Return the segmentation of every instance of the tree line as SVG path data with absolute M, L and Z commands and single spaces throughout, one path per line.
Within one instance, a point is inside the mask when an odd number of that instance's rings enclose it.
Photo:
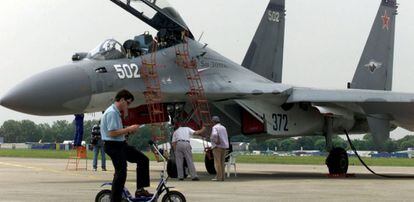
M 6 120 L 0 128 L 0 137 L 4 137 L 4 143 L 13 143 L 36 142 L 53 142 L 60 143 L 66 140 L 73 140 L 75 135 L 75 127 L 74 123 L 64 120 L 60 120 L 56 121 L 51 124 L 45 123 L 37 124 L 32 121 L 28 120 L 17 121 L 13 120 Z M 91 121 L 89 120 L 84 122 L 84 139 L 89 138 L 91 129 L 93 125 L 98 123 L 98 121 Z
M 4 137 L 4 143 L 45 142 L 60 143 L 66 140 L 73 140 L 75 135 L 75 126 L 73 122 L 62 120 L 56 121 L 51 124 L 43 123 L 37 124 L 32 121 L 28 120 L 17 121 L 13 120 L 9 120 L 4 122 L 0 128 L 0 137 Z M 321 136 L 308 136 L 296 138 L 276 139 L 270 139 L 264 140 L 251 138 L 241 135 L 231 137 L 230 141 L 235 142 L 250 142 L 249 149 L 252 150 L 259 150 L 264 151 L 268 150 L 288 151 L 304 149 L 305 150 L 316 150 L 325 151 L 325 138 Z M 142 127 L 137 133 L 130 136 L 128 140 L 130 144 L 142 149 L 148 149 L 148 142 L 151 138 L 151 127 Z M 388 152 L 407 150 L 407 148 L 414 147 L 414 136 L 407 135 L 403 138 L 398 140 L 389 140 L 385 143 L 385 147 Z M 353 143 L 357 150 L 376 150 L 372 135 L 366 134 L 362 140 L 353 140 Z M 86 120 L 84 123 L 84 140 L 89 143 L 93 125 L 98 124 L 98 120 Z M 339 146 L 350 150 L 348 142 L 338 136 L 333 139 L 334 146 Z
M 60 120 L 56 121 L 51 124 L 45 123 L 37 124 L 32 121 L 28 120 L 17 121 L 15 120 L 7 120 L 1 125 L 0 130 L 0 137 L 3 137 L 5 143 L 22 143 L 31 142 L 54 143 L 61 143 L 66 140 L 73 140 L 75 136 L 75 123 L 64 120 Z M 129 143 L 136 146 L 141 149 L 148 149 L 148 142 L 151 138 L 151 129 L 148 127 L 144 127 L 137 132 L 137 134 L 131 135 L 129 139 Z M 83 139 L 86 143 L 90 142 L 92 127 L 100 121 L 97 120 L 84 120 L 84 134 Z
M 326 151 L 325 144 L 325 137 L 321 136 L 307 136 L 296 138 L 274 139 L 262 140 L 252 139 L 242 136 L 236 136 L 232 138 L 232 141 L 250 142 L 249 149 L 252 150 L 259 150 L 263 151 L 270 150 L 285 151 L 302 150 L 313 150 Z M 408 135 L 401 139 L 395 140 L 390 139 L 385 142 L 385 151 L 392 152 L 406 150 L 409 148 L 414 148 L 414 136 Z M 373 151 L 377 150 L 373 139 L 372 135 L 368 133 L 361 139 L 352 140 L 352 144 L 354 145 L 357 150 Z M 351 149 L 347 141 L 338 136 L 333 138 L 333 147 L 341 147 L 347 150 Z

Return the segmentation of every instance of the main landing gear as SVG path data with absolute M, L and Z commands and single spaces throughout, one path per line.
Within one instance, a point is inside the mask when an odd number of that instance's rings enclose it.
M 175 159 L 175 155 L 173 149 L 171 149 L 170 157 L 167 162 L 167 173 L 170 178 L 177 178 L 178 176 L 177 168 Z M 186 160 L 184 158 L 183 165 L 183 169 L 184 177 L 185 179 L 188 175 L 189 174 L 188 167 Z
M 204 161 L 205 163 L 205 167 L 208 173 L 213 175 L 217 173 L 216 172 L 214 165 L 214 158 L 213 154 L 212 149 L 208 147 L 209 148 L 206 148 Z
M 326 142 L 326 150 L 330 152 L 325 162 L 329 170 L 329 174 L 332 175 L 346 175 L 348 170 L 348 163 L 349 165 L 348 156 L 346 151 L 344 148 L 336 147 L 334 149 L 332 142 L 333 128 L 332 130 L 333 119 L 329 117 L 325 117 L 325 130 L 324 134 Z
M 345 150 L 345 149 L 338 147 L 334 147 L 329 153 L 328 157 L 327 157 L 325 162 L 328 167 L 329 171 L 329 174 L 346 174 L 348 169 L 348 156 Z

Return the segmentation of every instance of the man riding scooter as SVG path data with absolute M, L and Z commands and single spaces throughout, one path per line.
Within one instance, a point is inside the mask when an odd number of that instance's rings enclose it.
M 127 175 L 127 161 L 130 162 L 137 163 L 136 174 L 137 172 L 136 186 L 137 188 L 135 194 L 136 198 L 143 196 L 148 197 L 153 195 L 143 188 L 150 186 L 149 163 L 148 157 L 140 151 L 136 150 L 136 148 L 127 144 L 125 137 L 125 135 L 136 133 L 140 125 L 134 125 L 124 128 L 122 123 L 121 112 L 126 113 L 130 104 L 134 101 L 134 97 L 128 90 L 120 90 L 115 97 L 115 102 L 109 107 L 105 111 L 101 120 L 101 126 L 100 124 L 102 138 L 104 141 L 104 145 L 105 153 L 111 157 L 115 170 L 115 172 L 112 184 L 111 195 L 111 201 L 115 201 L 117 202 L 122 200 L 122 191 L 124 187 Z

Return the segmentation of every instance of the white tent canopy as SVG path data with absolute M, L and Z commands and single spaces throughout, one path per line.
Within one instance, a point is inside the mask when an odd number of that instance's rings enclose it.
M 203 153 L 204 151 L 203 140 L 201 139 L 192 138 L 191 140 L 190 138 L 190 142 L 192 149 L 192 153 Z M 171 147 L 169 143 L 165 143 L 160 145 L 159 144 L 159 148 L 168 148 L 166 149 L 170 150 L 170 146 Z M 206 141 L 204 141 L 204 145 L 208 146 L 209 148 L 211 145 L 211 143 Z

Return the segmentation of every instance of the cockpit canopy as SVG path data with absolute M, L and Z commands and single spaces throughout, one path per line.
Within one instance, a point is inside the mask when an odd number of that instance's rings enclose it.
M 187 26 L 184 21 L 176 10 L 169 4 L 167 0 L 110 0 L 144 22 L 151 26 L 158 31 L 165 30 L 172 32 L 176 31 L 180 33 L 184 30 L 186 32 L 188 37 L 193 39 L 194 38 L 192 34 Z
M 113 39 L 110 39 L 106 40 L 88 53 L 87 58 L 95 60 L 114 60 L 119 59 L 126 58 L 126 52 L 123 46 L 117 41 Z

